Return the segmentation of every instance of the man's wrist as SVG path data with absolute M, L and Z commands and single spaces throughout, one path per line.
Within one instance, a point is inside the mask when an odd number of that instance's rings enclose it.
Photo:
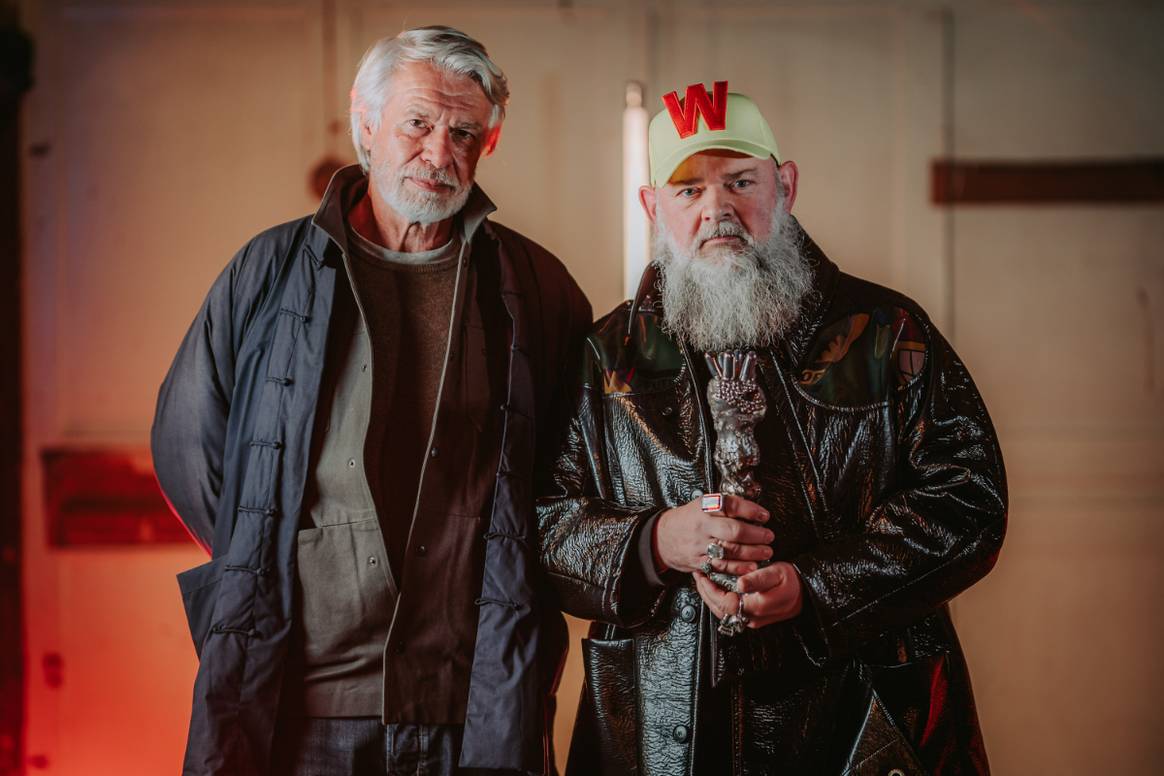
M 660 577 L 669 570 L 669 567 L 663 559 L 658 549 L 658 530 L 662 515 L 661 513 L 651 519 L 649 527 L 650 535 L 651 554 L 656 574 Z
M 659 520 L 665 510 L 661 510 L 645 521 L 637 537 L 637 548 L 636 552 L 642 576 L 650 588 L 657 589 L 662 589 L 678 581 L 678 573 L 667 565 L 658 554 L 656 547 L 657 543 L 655 536 Z

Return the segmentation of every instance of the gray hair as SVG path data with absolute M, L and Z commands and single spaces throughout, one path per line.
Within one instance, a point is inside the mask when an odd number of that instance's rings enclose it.
M 371 46 L 361 60 L 351 89 L 350 118 L 353 144 L 361 167 L 367 172 L 370 165 L 367 149 L 362 146 L 360 138 L 361 123 L 367 123 L 374 130 L 378 128 L 383 108 L 389 94 L 391 77 L 396 68 L 407 62 L 427 62 L 438 68 L 470 77 L 479 84 L 493 107 L 489 128 L 496 127 L 503 120 L 509 96 L 508 82 L 503 72 L 489 57 L 483 45 L 463 32 L 447 26 L 430 26 L 405 31 L 394 37 L 381 39 Z

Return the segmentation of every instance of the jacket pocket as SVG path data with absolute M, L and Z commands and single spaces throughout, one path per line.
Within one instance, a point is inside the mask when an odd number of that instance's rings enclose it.
M 360 521 L 300 530 L 298 534 L 297 560 L 305 666 L 310 670 L 326 668 L 338 672 L 353 670 L 379 657 L 386 641 L 393 603 L 388 583 L 387 569 L 378 521 L 373 517 Z
M 581 644 L 585 684 L 567 770 L 574 773 L 635 774 L 639 773 L 638 764 L 639 732 L 637 718 L 637 690 L 633 639 L 608 640 L 582 639 Z
M 842 772 L 842 776 L 925 776 L 929 773 L 922 764 L 913 745 L 891 712 L 874 685 L 870 690 L 863 720 Z M 898 671 L 907 664 L 889 670 Z M 875 677 L 880 669 L 873 669 Z
M 197 655 L 200 657 L 203 644 L 212 624 L 212 616 L 219 583 L 221 579 L 224 560 L 220 557 L 178 574 L 177 577 L 189 628 Z

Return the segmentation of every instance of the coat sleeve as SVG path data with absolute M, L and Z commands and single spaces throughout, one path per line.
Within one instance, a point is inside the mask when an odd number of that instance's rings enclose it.
M 160 388 L 151 435 L 151 447 L 156 478 L 171 508 L 203 550 L 211 551 L 217 505 L 222 486 L 226 433 L 235 378 L 235 362 L 247 317 L 258 301 L 245 292 L 247 285 L 241 279 L 252 264 L 253 241 L 236 255 L 214 283 L 185 336 Z
M 1006 479 L 1000 450 L 987 410 L 967 370 L 940 334 L 930 329 L 928 362 L 921 379 L 909 388 L 899 414 L 901 421 L 897 487 L 873 508 L 857 529 L 794 559 L 808 600 L 802 626 L 817 630 L 830 655 L 847 653 L 889 629 L 905 626 L 925 616 L 984 576 L 994 566 L 1005 531 L 1007 511 Z
M 653 505 L 621 506 L 613 501 L 604 432 L 601 379 L 593 380 L 593 360 L 582 356 L 583 367 L 571 381 L 556 415 L 556 444 L 539 469 L 539 496 L 537 503 L 540 562 L 564 612 L 580 618 L 632 627 L 649 617 L 661 599 L 661 590 L 648 589 L 643 579 L 637 556 L 638 531 L 659 509 Z

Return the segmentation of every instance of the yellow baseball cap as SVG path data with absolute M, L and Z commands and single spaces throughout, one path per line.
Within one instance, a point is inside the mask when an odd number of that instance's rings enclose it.
M 684 99 L 680 100 L 676 91 L 663 96 L 665 108 L 652 119 L 648 132 L 651 184 L 656 187 L 667 182 L 682 162 L 694 154 L 710 149 L 724 149 L 762 158 L 773 157 L 780 164 L 778 148 L 772 130 L 754 102 L 745 95 L 727 91 L 727 81 L 714 82 L 712 93 L 708 92 L 702 83 L 689 85 Z

